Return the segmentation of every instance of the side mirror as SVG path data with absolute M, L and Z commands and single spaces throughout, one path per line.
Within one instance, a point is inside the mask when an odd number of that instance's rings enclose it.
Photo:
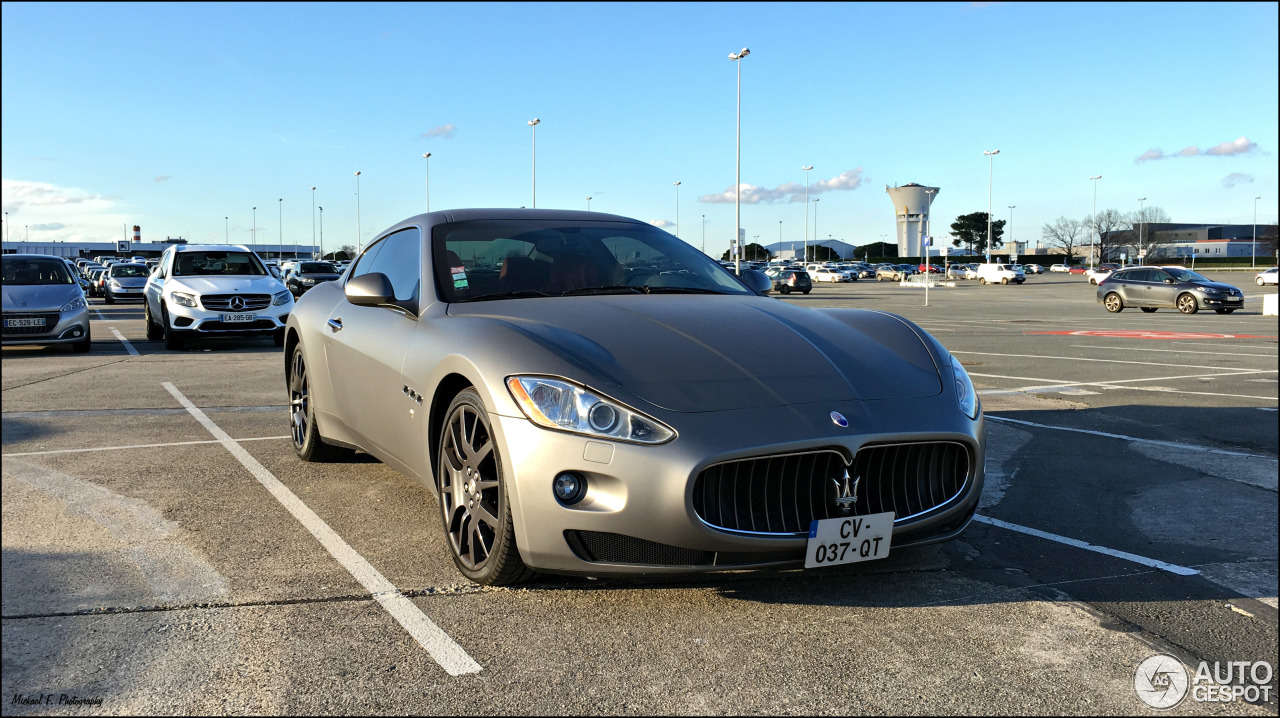
M 394 290 L 387 276 L 381 273 L 367 273 L 354 278 L 347 282 L 345 289 L 345 296 L 350 303 L 359 306 L 378 306 L 394 302 Z
M 772 281 L 764 273 L 757 270 L 744 270 L 741 277 L 742 280 L 747 286 L 752 291 L 762 296 L 767 296 L 772 288 Z
M 281 275 L 280 269 L 276 266 L 272 265 L 268 265 L 268 268 L 273 277 L 280 279 Z

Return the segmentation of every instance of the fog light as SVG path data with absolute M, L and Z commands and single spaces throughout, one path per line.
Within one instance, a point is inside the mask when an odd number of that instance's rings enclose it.
M 564 472 L 557 475 L 553 481 L 553 492 L 558 500 L 563 504 L 570 505 L 579 501 L 585 493 L 586 483 L 584 477 L 572 472 Z

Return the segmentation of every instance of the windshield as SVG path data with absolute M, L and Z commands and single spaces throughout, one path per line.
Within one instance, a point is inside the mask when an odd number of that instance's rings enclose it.
M 174 264 L 174 276 L 243 275 L 266 275 L 267 271 L 256 256 L 248 252 L 222 251 L 192 251 L 179 253 Z
M 1180 282 L 1206 282 L 1210 281 L 1205 277 L 1193 271 L 1182 268 L 1167 268 L 1163 270 Z
M 137 264 L 116 264 L 110 270 L 110 275 L 114 278 L 143 277 L 147 277 L 150 273 L 148 269 L 145 265 Z
M 30 285 L 75 284 L 67 265 L 61 259 L 36 257 L 13 257 L 5 256 L 0 262 L 0 276 L 4 285 Z
M 495 299 L 596 294 L 648 293 L 753 294 L 731 273 L 688 244 L 651 226 L 624 222 L 533 220 L 472 220 L 439 225 L 433 230 L 432 247 L 437 286 L 442 299 L 448 303 Z
M 318 263 L 304 263 L 300 266 L 299 273 L 337 273 L 336 267 L 328 263 Z

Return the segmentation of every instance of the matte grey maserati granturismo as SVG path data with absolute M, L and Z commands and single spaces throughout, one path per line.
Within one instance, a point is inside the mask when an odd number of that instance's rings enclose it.
M 601 213 L 537 210 L 469 209 L 434 212 L 407 219 L 379 234 L 340 280 L 318 285 L 299 300 L 286 325 L 285 371 L 295 452 L 306 461 L 334 461 L 363 450 L 425 485 L 433 493 L 455 564 L 473 582 L 498 585 L 522 581 L 537 571 L 586 574 L 683 572 L 800 565 L 816 567 L 882 558 L 890 549 L 957 537 L 973 516 L 983 484 L 985 433 L 980 404 L 965 369 L 935 338 L 902 317 L 873 310 L 805 308 L 767 297 L 768 278 L 746 270 L 740 278 L 674 236 L 637 220 Z

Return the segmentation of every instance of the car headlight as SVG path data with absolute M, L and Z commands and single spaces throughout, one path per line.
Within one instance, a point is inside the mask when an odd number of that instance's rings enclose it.
M 110 282 L 111 286 L 115 288 L 121 288 L 121 285 L 117 280 L 113 279 Z
M 282 292 L 275 294 L 273 300 L 273 305 L 278 306 L 282 306 L 292 301 L 292 294 L 287 290 Z
M 181 306 L 193 308 L 197 307 L 196 297 L 194 295 L 178 292 L 173 292 L 170 296 L 171 301 L 175 304 Z
M 661 444 L 675 437 L 674 431 L 657 420 L 639 413 L 613 400 L 595 393 L 583 386 L 563 380 L 541 377 L 512 376 L 507 379 L 507 387 L 522 410 L 531 421 L 543 427 L 603 438 L 645 444 Z
M 958 404 L 963 413 L 971 419 L 976 419 L 980 409 L 980 403 L 970 377 L 958 359 L 952 355 L 951 360 L 954 381 Z
M 86 307 L 83 297 L 77 297 L 64 304 L 60 309 L 61 312 L 70 312 Z
M 1216 295 L 1222 293 L 1218 289 L 1211 287 L 1202 287 L 1203 293 L 1209 295 Z

